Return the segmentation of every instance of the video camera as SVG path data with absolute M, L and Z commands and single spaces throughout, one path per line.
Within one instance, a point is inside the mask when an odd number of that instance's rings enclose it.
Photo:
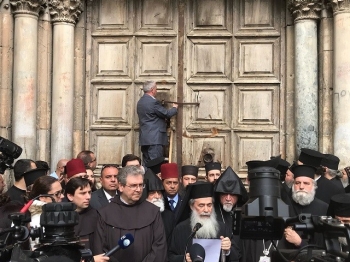
M 14 143 L 0 136 L 0 174 L 4 174 L 5 170 L 9 168 L 13 168 L 11 164 L 15 161 L 13 160 L 17 158 L 21 155 L 22 151 L 22 148 Z
M 271 252 L 271 261 L 309 261 L 312 257 L 313 261 L 325 262 L 333 261 L 350 262 L 350 257 L 349 253 L 342 250 L 339 238 L 343 238 L 350 245 L 350 224 L 343 224 L 339 221 L 330 217 L 314 216 L 303 213 L 295 217 L 289 217 L 289 206 L 281 200 L 281 188 L 279 176 L 279 171 L 274 168 L 268 167 L 259 167 L 253 169 L 248 172 L 248 178 L 250 183 L 249 190 L 249 200 L 240 208 L 236 208 L 233 214 L 233 234 L 239 234 L 241 239 L 263 240 L 279 240 L 283 238 L 284 229 L 290 225 L 296 231 L 303 232 L 302 238 L 312 238 L 315 233 L 322 233 L 324 240 L 325 248 L 308 245 L 298 250 L 292 250 L 288 260 L 278 249 Z M 305 250 L 307 254 L 303 253 Z
M 79 238 L 75 236 L 74 230 L 74 226 L 78 224 L 78 216 L 75 204 L 62 202 L 60 203 L 47 203 L 42 208 L 43 212 L 40 218 L 41 228 L 29 228 L 25 225 L 28 221 L 24 213 L 15 213 L 8 215 L 13 222 L 13 226 L 0 232 L 0 235 L 7 234 L 12 237 L 14 243 L 7 243 L 8 237 L 6 238 L 5 243 L 0 243 L 0 261 L 13 261 L 24 262 L 45 261 L 48 257 L 61 256 L 64 262 L 64 257 L 69 258 L 73 261 L 91 261 L 93 257 L 91 251 L 83 247 L 79 242 Z M 21 243 L 26 242 L 30 236 L 32 239 L 39 238 L 40 244 L 35 251 L 22 250 Z

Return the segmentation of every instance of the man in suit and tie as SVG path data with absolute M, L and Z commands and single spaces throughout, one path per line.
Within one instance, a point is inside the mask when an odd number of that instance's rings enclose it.
M 178 192 L 179 190 L 179 185 L 180 181 L 179 180 L 178 167 L 176 163 L 166 163 L 162 165 L 161 166 L 161 177 L 163 185 L 165 191 L 164 194 L 165 208 L 170 209 L 174 214 L 175 218 L 177 217 L 179 213 L 182 200 L 181 197 Z
M 157 85 L 155 81 L 146 81 L 143 86 L 144 95 L 140 99 L 137 104 L 137 113 L 139 118 L 140 132 L 139 137 L 139 141 L 141 148 L 142 156 L 144 164 L 148 162 L 153 159 L 164 156 L 163 150 L 163 146 L 168 144 L 166 119 L 168 119 L 177 114 L 177 109 L 178 105 L 174 103 L 172 108 L 168 110 L 162 106 L 160 102 L 156 100 L 157 89 Z
M 97 210 L 104 206 L 108 204 L 113 197 L 117 194 L 118 184 L 117 176 L 118 174 L 118 169 L 116 165 L 104 165 L 101 171 L 101 175 L 100 180 L 102 187 L 92 193 L 90 202 L 90 206 Z

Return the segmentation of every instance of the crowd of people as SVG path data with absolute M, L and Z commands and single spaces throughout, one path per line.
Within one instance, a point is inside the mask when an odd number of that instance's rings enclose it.
M 157 261 L 161 262 L 192 261 L 189 252 L 193 239 L 216 239 L 220 240 L 220 255 L 226 257 L 226 261 L 260 261 L 262 257 L 268 257 L 275 249 L 268 239 L 264 240 L 240 239 L 239 235 L 233 235 L 234 208 L 243 206 L 250 198 L 246 189 L 250 184 L 245 185 L 230 166 L 223 171 L 220 162 L 210 162 L 205 165 L 205 181 L 198 181 L 199 168 L 191 164 L 180 167 L 175 163 L 168 163 L 164 157 L 154 159 L 145 167 L 138 156 L 128 154 L 123 157 L 122 166 L 110 164 L 102 166 L 100 177 L 101 188 L 97 189 L 95 179 L 88 175 L 87 170 L 96 170 L 96 157 L 92 151 L 84 151 L 75 158 L 70 160 L 60 160 L 55 171 L 49 174 L 48 169 L 37 166 L 35 161 L 28 159 L 19 159 L 14 166 L 15 183 L 5 192 L 1 189 L 0 225 L 2 229 L 11 226 L 8 213 L 19 211 L 29 200 L 35 199 L 29 209 L 30 227 L 39 227 L 43 204 L 54 202 L 73 202 L 76 206 L 76 211 L 79 215 L 79 222 L 75 227 L 75 233 L 85 247 L 91 249 L 95 261 Z M 329 215 L 345 223 L 350 221 L 349 168 L 338 170 L 339 158 L 329 154 L 325 154 L 309 149 L 302 149 L 298 158 L 292 165 L 279 157 L 264 161 L 247 161 L 248 173 L 259 167 L 271 167 L 276 169 L 280 175 L 280 197 L 289 206 L 290 218 L 306 212 L 319 217 Z M 304 239 L 302 233 L 289 226 L 285 228 L 283 237 L 277 242 L 277 248 L 284 250 L 296 250 L 313 242 L 319 246 L 324 246 L 322 234 L 312 239 Z M 102 255 L 115 246 L 120 238 L 127 233 L 134 235 L 134 243 L 129 247 L 114 253 L 110 258 Z M 40 246 L 39 239 L 29 239 L 28 247 L 33 250 Z M 348 244 L 341 237 L 338 244 L 344 248 Z M 5 184 L 1 176 L 0 185 Z M 199 222 L 201 226 L 193 232 Z

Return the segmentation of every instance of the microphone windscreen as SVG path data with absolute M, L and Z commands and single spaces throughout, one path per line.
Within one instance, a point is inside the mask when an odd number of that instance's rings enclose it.
M 205 256 L 205 251 L 203 247 L 200 244 L 196 243 L 190 247 L 190 257 L 192 261 L 193 262 L 204 262 Z
M 125 249 L 129 246 L 134 242 L 134 237 L 129 233 L 126 234 L 119 239 L 118 244 L 121 247 L 119 248 Z

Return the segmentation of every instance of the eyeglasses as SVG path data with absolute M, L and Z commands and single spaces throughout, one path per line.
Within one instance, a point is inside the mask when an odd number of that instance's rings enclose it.
M 62 196 L 60 195 L 63 195 L 65 191 L 63 188 L 62 190 L 52 194 L 48 194 L 54 196 L 58 198 Z
M 136 190 L 140 188 L 141 189 L 145 188 L 145 184 L 136 184 L 132 185 L 123 185 L 127 187 L 128 187 L 132 190 Z

